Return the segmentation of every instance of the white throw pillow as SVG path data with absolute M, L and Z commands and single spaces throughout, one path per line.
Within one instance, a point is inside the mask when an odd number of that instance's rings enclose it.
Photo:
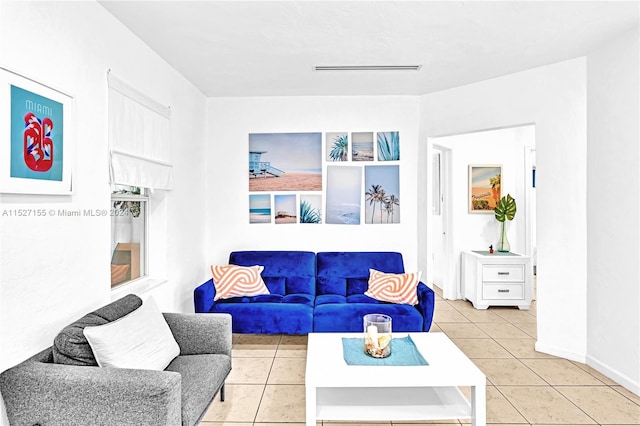
M 99 366 L 107 367 L 156 370 L 164 370 L 175 357 L 179 355 L 180 349 L 154 299 L 149 297 L 139 308 L 127 315 L 117 320 L 104 325 L 98 326 L 85 327 L 83 332 L 89 343 Z

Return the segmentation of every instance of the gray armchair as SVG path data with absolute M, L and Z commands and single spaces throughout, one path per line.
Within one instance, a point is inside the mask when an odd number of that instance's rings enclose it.
M 180 348 L 180 355 L 174 359 L 164 371 L 106 368 L 55 363 L 52 346 L 0 374 L 0 391 L 4 400 L 8 417 L 11 425 L 71 426 L 102 425 L 147 425 L 151 426 L 168 425 L 195 425 L 218 392 L 224 401 L 224 382 L 231 369 L 231 317 L 226 314 L 187 314 L 165 313 L 164 316 Z

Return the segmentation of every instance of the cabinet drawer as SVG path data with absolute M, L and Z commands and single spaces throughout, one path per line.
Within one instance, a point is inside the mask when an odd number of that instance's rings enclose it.
M 483 265 L 482 270 L 483 276 L 482 280 L 485 282 L 493 281 L 506 282 L 524 282 L 524 265 Z
M 490 283 L 483 283 L 483 294 L 482 298 L 491 300 L 500 299 L 524 299 L 524 288 L 523 284 Z

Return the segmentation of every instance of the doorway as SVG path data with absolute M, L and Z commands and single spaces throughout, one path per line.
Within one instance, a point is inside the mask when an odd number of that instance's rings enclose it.
M 496 246 L 499 232 L 499 224 L 491 212 L 480 214 L 469 210 L 469 182 L 468 173 L 470 165 L 501 165 L 501 195 L 511 194 L 517 201 L 518 213 L 515 219 L 508 224 L 508 233 L 512 252 L 531 255 L 533 259 L 536 252 L 535 243 L 535 193 L 531 189 L 535 159 L 535 125 L 525 125 L 505 128 L 479 131 L 457 135 L 428 138 L 432 155 L 433 202 L 430 220 L 430 234 L 433 284 L 441 289 L 444 299 L 461 299 L 460 266 L 460 257 L 463 250 L 488 250 L 490 245 Z M 439 190 L 434 184 L 438 181 L 440 185 Z

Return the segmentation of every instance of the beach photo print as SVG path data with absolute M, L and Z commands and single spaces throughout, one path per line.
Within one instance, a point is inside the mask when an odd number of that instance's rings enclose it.
M 271 223 L 272 210 L 271 209 L 271 194 L 253 194 L 249 195 L 250 217 L 250 223 Z
M 352 138 L 352 161 L 374 161 L 374 145 L 373 141 L 374 133 L 372 132 L 354 132 L 351 134 Z
M 285 195 L 274 195 L 275 221 L 276 224 L 286 224 L 297 223 L 297 209 L 296 194 L 287 194 Z
M 333 224 L 341 224 L 356 225 L 360 224 L 360 220 L 362 180 L 362 168 L 350 166 L 327 166 L 327 173 L 326 214 L 326 223 Z
M 317 133 L 261 133 L 249 134 L 249 191 L 322 191 L 322 133 Z

